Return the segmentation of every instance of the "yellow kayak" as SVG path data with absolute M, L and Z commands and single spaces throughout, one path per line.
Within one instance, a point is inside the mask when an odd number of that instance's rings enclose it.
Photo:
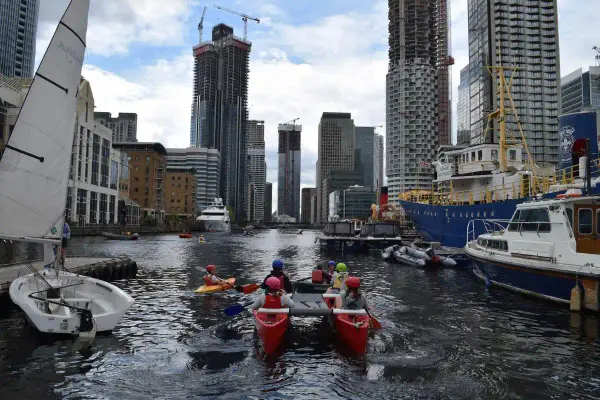
M 232 277 L 232 278 L 225 279 L 228 283 L 229 284 L 213 285 L 209 286 L 203 285 L 194 291 L 194 293 L 209 293 L 222 291 L 232 289 L 234 286 L 236 279 Z

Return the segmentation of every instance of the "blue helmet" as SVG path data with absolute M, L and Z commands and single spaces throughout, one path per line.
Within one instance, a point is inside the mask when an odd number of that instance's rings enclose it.
M 273 269 L 280 269 L 284 268 L 284 264 L 282 260 L 278 259 L 277 259 L 273 261 L 272 266 Z
M 334 265 L 333 266 L 337 265 L 336 264 L 335 261 L 331 260 L 328 262 L 328 266 Z

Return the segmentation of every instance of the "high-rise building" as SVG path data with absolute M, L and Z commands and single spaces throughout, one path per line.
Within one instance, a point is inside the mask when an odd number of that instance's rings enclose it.
M 499 96 L 496 92 L 496 84 L 486 67 L 503 64 L 506 68 L 507 79 L 512 78 L 511 94 L 529 150 L 535 162 L 557 164 L 559 157 L 558 115 L 560 110 L 559 85 L 559 74 L 560 70 L 557 4 L 557 0 L 530 0 L 517 2 L 510 0 L 473 0 L 468 3 L 470 107 L 470 126 L 471 144 L 496 142 L 493 132 L 498 132 L 498 121 L 493 119 L 490 129 L 486 129 L 489 113 L 498 108 Z M 505 113 L 506 130 L 518 138 L 520 134 L 515 116 L 510 112 Z M 524 149 L 523 160 L 528 158 Z
M 369 187 L 356 185 L 343 189 L 337 189 L 330 193 L 329 198 L 329 218 L 336 216 L 342 219 L 357 219 L 367 221 L 370 217 L 372 204 L 376 203 L 376 193 Z
M 450 142 L 450 101 L 449 66 L 454 63 L 449 54 L 448 0 L 389 0 L 389 62 L 386 87 L 386 169 L 391 200 L 395 200 L 398 194 L 410 189 L 429 189 L 433 176 L 431 164 L 435 157 L 437 146 Z
M 323 181 L 323 193 L 328 193 L 327 198 L 323 203 L 323 208 L 326 210 L 327 214 L 320 222 L 327 222 L 332 215 L 335 215 L 330 208 L 331 205 L 330 198 L 331 193 L 337 190 L 343 191 L 352 186 L 360 186 L 362 179 L 362 175 L 360 171 L 352 170 L 341 171 L 339 170 L 333 170 L 328 173 Z M 343 215 L 338 214 L 340 218 L 344 218 Z M 369 187 L 367 190 L 371 190 Z M 370 209 L 370 203 L 368 207 Z
M 212 203 L 214 199 L 219 197 L 219 187 L 220 181 L 219 177 L 220 165 L 220 157 L 219 152 L 215 149 L 210 149 L 202 147 L 191 147 L 186 149 L 178 148 L 173 148 L 167 149 L 167 166 L 171 168 L 188 168 L 193 169 L 196 180 L 195 194 L 196 198 L 195 205 L 196 214 L 205 209 Z
M 588 72 L 583 72 L 581 68 L 572 72 L 561 78 L 561 114 L 566 114 L 600 108 L 600 66 L 590 66 Z
M 380 192 L 382 185 L 383 187 L 384 173 L 384 140 L 383 135 L 375 134 L 374 141 L 374 154 L 373 158 L 374 164 L 374 168 L 373 187 L 376 192 Z
M 354 167 L 354 144 L 355 130 L 354 121 L 349 113 L 323 112 L 318 129 L 318 156 L 316 172 L 317 193 L 318 199 L 317 210 L 318 222 L 326 222 L 328 215 L 328 204 L 329 194 L 326 179 L 327 175 L 332 171 L 353 171 Z
M 355 152 L 354 169 L 361 172 L 363 177 L 361 185 L 373 189 L 374 175 L 375 127 L 361 127 L 357 126 L 355 129 L 354 154 Z
M 302 210 L 301 215 L 301 222 L 309 224 L 311 223 L 311 213 L 312 199 L 316 194 L 316 188 L 310 188 L 302 188 L 302 192 L 301 199 L 302 202 L 301 207 Z
M 265 187 L 265 193 L 264 214 L 264 221 L 267 222 L 271 222 L 272 220 L 272 216 L 273 212 L 272 207 L 272 183 L 268 182 L 266 182 Z
M 94 118 L 95 120 L 112 130 L 113 138 L 113 142 L 137 142 L 137 113 L 119 113 L 117 117 L 113 118 L 110 112 L 94 112 Z
M 457 115 L 457 145 L 470 145 L 470 110 L 469 103 L 470 105 L 469 86 L 469 65 L 467 64 L 460 72 L 460 82 L 458 88 Z
M 248 120 L 248 127 L 247 167 L 247 177 L 248 185 L 246 203 L 246 219 L 249 221 L 264 221 L 264 216 L 265 185 L 266 181 L 265 146 L 264 135 L 265 128 L 264 121 Z
M 217 149 L 221 155 L 220 186 L 221 196 L 227 206 L 231 207 L 238 221 L 245 219 L 246 210 L 244 205 L 247 194 L 246 171 L 248 116 L 247 102 L 248 94 L 249 58 L 251 43 L 234 35 L 233 28 L 224 24 L 218 24 L 212 28 L 212 41 L 199 43 L 193 49 L 195 63 L 190 140 L 191 147 L 204 147 Z
M 300 222 L 300 184 L 301 162 L 301 136 L 302 126 L 294 124 L 280 124 L 278 127 L 279 138 L 278 147 L 278 215 L 284 214 L 294 218 Z
M 35 71 L 36 38 L 39 10 L 39 0 L 0 0 L 0 73 L 9 77 L 28 78 L 32 78 Z

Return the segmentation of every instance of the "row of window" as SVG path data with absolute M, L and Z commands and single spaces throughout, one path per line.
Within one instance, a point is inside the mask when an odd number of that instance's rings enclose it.
M 508 226 L 508 231 L 531 232 L 551 232 L 551 227 L 549 213 L 548 209 L 526 209 L 524 210 L 517 210 Z
M 478 238 L 477 242 L 479 246 L 484 247 L 488 249 L 491 249 L 503 251 L 508 251 L 508 244 L 506 241 L 502 240 L 490 239 Z

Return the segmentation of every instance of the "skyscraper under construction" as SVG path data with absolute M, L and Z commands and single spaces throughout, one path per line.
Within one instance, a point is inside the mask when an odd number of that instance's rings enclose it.
M 412 189 L 430 189 L 432 174 L 431 164 L 434 159 L 439 145 L 451 143 L 450 94 L 450 78 L 449 69 L 454 60 L 449 55 L 449 0 L 389 0 L 389 62 L 386 86 L 386 159 L 390 201 L 397 198 L 399 193 Z
M 218 24 L 212 28 L 212 41 L 201 42 L 193 48 L 195 61 L 190 143 L 191 147 L 207 147 L 219 150 L 221 159 L 220 178 L 221 196 L 227 206 L 231 207 L 237 219 L 243 219 L 245 215 L 244 201 L 246 194 L 246 159 L 248 116 L 247 102 L 248 92 L 249 58 L 251 43 L 234 35 L 233 27 L 223 24 Z

